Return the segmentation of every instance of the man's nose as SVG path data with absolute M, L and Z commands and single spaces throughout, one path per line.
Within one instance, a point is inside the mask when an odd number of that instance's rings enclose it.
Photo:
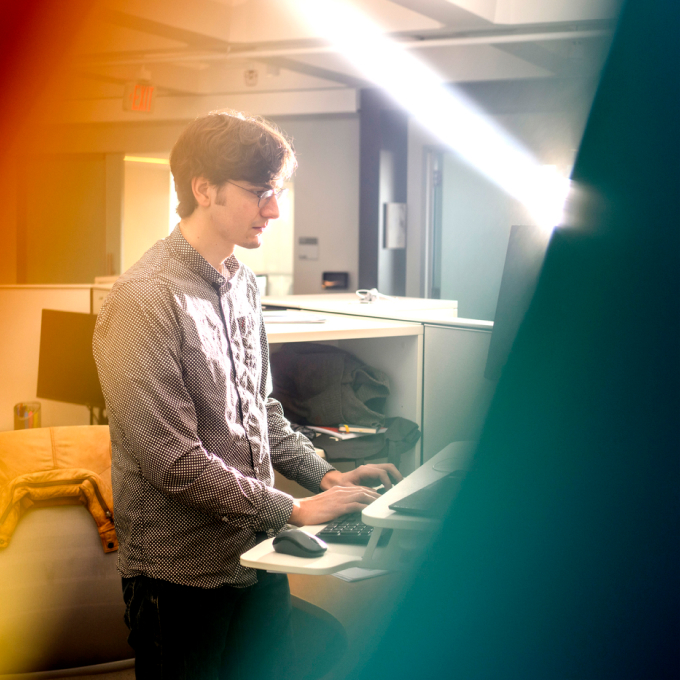
M 262 216 L 268 219 L 277 219 L 280 215 L 279 207 L 278 202 L 276 195 L 272 195 L 260 210 Z

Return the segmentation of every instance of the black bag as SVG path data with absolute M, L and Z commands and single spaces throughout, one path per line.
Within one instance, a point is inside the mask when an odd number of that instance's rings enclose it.
M 341 440 L 330 435 L 320 434 L 312 440 L 315 447 L 323 449 L 328 461 L 350 460 L 355 461 L 357 466 L 372 458 L 388 458 L 388 461 L 398 467 L 401 455 L 412 449 L 420 438 L 420 432 L 417 424 L 404 418 L 397 417 L 386 419 L 385 424 L 387 431 L 381 434 L 367 435 L 351 439 Z
M 272 396 L 282 403 L 286 417 L 293 422 L 321 426 L 336 426 L 341 423 L 380 427 L 384 425 L 385 401 L 390 392 L 388 376 L 381 371 L 368 366 L 350 353 L 332 346 L 314 343 L 288 343 L 271 356 L 273 387 Z

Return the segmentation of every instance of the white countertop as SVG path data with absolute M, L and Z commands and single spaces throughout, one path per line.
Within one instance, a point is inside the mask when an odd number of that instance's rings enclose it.
M 446 326 L 476 330 L 490 331 L 493 327 L 493 322 L 484 320 L 462 319 L 458 317 L 458 303 L 454 300 L 444 300 L 417 298 L 393 297 L 363 304 L 355 293 L 343 294 L 294 295 L 274 297 L 266 296 L 262 298 L 262 305 L 327 313 L 343 314 L 373 318 L 388 319 L 415 323 Z
M 428 311 L 446 318 L 455 318 L 457 314 L 457 302 L 452 300 L 441 300 L 399 297 L 380 298 L 372 303 L 363 303 L 355 293 L 346 294 L 318 294 L 312 295 L 266 296 L 262 297 L 262 304 L 285 307 L 383 318 L 397 318 L 403 320 L 410 320 L 413 315 Z
M 288 324 L 279 322 L 269 324 L 265 319 L 265 326 L 269 343 L 275 343 L 370 338 L 405 336 L 415 336 L 423 334 L 423 326 L 417 323 L 339 314 L 319 313 L 296 311 L 294 315 L 297 322 Z M 325 318 L 325 323 L 300 323 L 299 319 L 309 315 L 310 320 L 316 319 L 321 316 Z

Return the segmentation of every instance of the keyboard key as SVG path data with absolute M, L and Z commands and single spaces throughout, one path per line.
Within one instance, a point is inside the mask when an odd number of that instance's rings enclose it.
M 323 529 L 317 533 L 318 537 L 329 543 L 353 544 L 358 545 L 367 545 L 374 529 L 361 521 L 361 513 L 352 513 L 336 519 L 331 522 Z M 383 546 L 387 544 L 391 535 L 391 530 L 383 530 L 378 541 L 378 546 Z

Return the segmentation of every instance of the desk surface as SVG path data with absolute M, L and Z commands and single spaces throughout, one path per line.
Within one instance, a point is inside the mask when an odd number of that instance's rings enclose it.
M 266 305 L 324 312 L 338 313 L 375 318 L 392 319 L 424 323 L 429 322 L 436 322 L 456 320 L 458 301 L 399 297 L 381 298 L 371 303 L 362 303 L 355 293 L 345 294 L 298 295 L 276 297 L 266 296 L 262 298 L 262 304 Z
M 262 305 L 270 305 L 292 307 L 304 309 L 333 311 L 337 309 L 356 309 L 363 315 L 363 309 L 368 313 L 372 310 L 390 309 L 397 310 L 458 309 L 458 301 L 422 298 L 415 298 L 392 296 L 385 298 L 380 298 L 376 301 L 371 303 L 362 303 L 359 297 L 354 293 L 330 293 L 328 294 L 292 295 L 282 296 L 262 296 Z
M 272 544 L 273 538 L 260 543 L 256 546 L 242 555 L 240 559 L 242 566 L 286 573 L 324 575 L 361 564 L 366 546 L 331 544 L 326 552 L 318 558 L 302 558 L 275 552 Z M 315 525 L 302 527 L 306 531 L 311 534 L 316 534 L 325 525 Z
M 430 532 L 438 526 L 439 520 L 424 518 L 417 518 L 396 513 L 388 508 L 390 504 L 457 469 L 467 469 L 473 456 L 475 444 L 471 442 L 458 442 L 449 445 L 363 511 L 362 516 L 365 523 L 378 528 L 402 529 L 417 532 Z M 354 566 L 361 566 L 367 547 L 341 544 L 329 544 L 328 550 L 319 558 L 301 558 L 275 552 L 272 544 L 273 538 L 264 541 L 242 555 L 240 561 L 246 567 L 287 573 L 320 575 L 329 574 Z M 384 548 L 379 547 L 375 549 L 375 560 L 380 561 L 381 557 L 390 549 L 389 545 Z M 323 525 L 301 527 L 308 532 L 316 535 Z
M 296 310 L 294 314 L 297 322 L 288 324 L 279 322 L 269 324 L 265 318 L 265 326 L 269 343 L 316 341 L 350 339 L 373 338 L 423 335 L 422 325 L 405 321 L 380 319 L 329 313 L 325 312 L 321 314 Z M 312 320 L 321 316 L 325 318 L 325 323 L 302 323 L 298 321 L 306 316 Z
M 375 302 L 366 304 L 361 302 L 355 294 L 324 294 L 314 295 L 264 296 L 261 304 L 292 309 L 360 316 L 377 319 L 386 319 L 432 325 L 447 326 L 472 330 L 490 331 L 493 327 L 493 321 L 458 318 L 458 301 L 414 298 L 396 297 L 387 300 L 381 299 Z

